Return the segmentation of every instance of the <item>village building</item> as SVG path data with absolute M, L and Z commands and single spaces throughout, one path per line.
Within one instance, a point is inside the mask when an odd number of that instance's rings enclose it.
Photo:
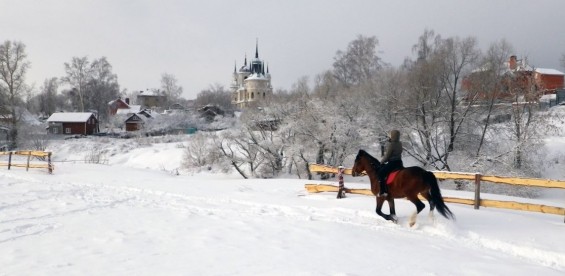
M 481 88 L 484 80 L 483 77 L 487 76 L 492 69 L 480 68 L 477 69 L 463 79 L 462 86 L 463 91 L 466 93 L 465 97 L 468 98 L 473 94 L 479 99 L 487 99 L 495 94 L 497 101 L 514 101 L 516 96 L 520 96 L 525 100 L 537 100 L 544 95 L 555 95 L 557 92 L 565 87 L 565 74 L 555 69 L 541 68 L 534 68 L 529 65 L 525 59 L 519 59 L 513 54 L 510 59 L 499 67 L 501 78 L 497 91 L 482 91 Z M 521 95 L 516 95 L 518 91 Z
M 67 113 L 54 113 L 47 119 L 48 127 L 48 132 L 52 134 L 68 134 L 91 135 L 99 132 L 99 124 L 98 120 L 94 114 L 89 112 L 69 112 Z
M 143 129 L 146 120 L 152 117 L 147 117 L 146 114 L 131 114 L 125 121 L 126 131 L 137 131 Z
M 249 106 L 254 103 L 258 103 L 263 100 L 270 98 L 274 92 L 271 83 L 271 77 L 268 67 L 263 60 L 259 59 L 258 44 L 256 44 L 256 49 L 255 56 L 248 65 L 247 61 L 247 57 L 245 57 L 244 65 L 237 70 L 237 63 L 234 67 L 230 88 L 232 96 L 232 104 L 238 108 L 244 108 Z
M 149 90 L 149 89 L 145 91 L 140 91 L 138 95 L 137 96 L 137 102 L 142 108 L 147 109 L 145 108 L 154 109 L 164 109 L 166 108 L 167 100 L 167 96 L 163 93 L 157 89 L 153 89 Z

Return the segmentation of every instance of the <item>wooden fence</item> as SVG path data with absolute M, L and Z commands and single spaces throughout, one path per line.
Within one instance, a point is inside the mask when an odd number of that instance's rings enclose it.
M 480 198 L 480 191 L 481 181 L 504 184 L 549 188 L 556 188 L 565 189 L 565 181 L 531 178 L 509 177 L 482 175 L 478 173 L 459 173 L 443 171 L 432 171 L 436 177 L 441 180 L 449 179 L 458 180 L 467 180 L 474 181 L 475 187 L 475 192 L 474 199 L 468 199 L 449 197 L 444 197 L 445 202 L 473 205 L 476 210 L 481 206 L 526 211 L 538 212 L 561 215 L 565 215 L 565 208 L 543 205 L 508 201 L 488 200 Z M 338 186 L 322 184 L 306 184 L 305 187 L 308 191 L 313 193 L 320 192 L 336 192 L 340 189 Z M 326 165 L 312 164 L 309 166 L 311 172 L 321 172 L 337 174 L 339 169 Z M 345 193 L 360 194 L 374 196 L 369 189 L 351 189 L 345 188 Z M 352 169 L 345 169 L 343 173 L 351 175 Z
M 0 166 L 7 166 L 9 171 L 13 167 L 25 167 L 27 172 L 31 168 L 47 168 L 49 173 L 51 174 L 54 168 L 51 159 L 51 152 L 25 150 L 27 151 L 16 151 L 0 152 L 0 156 L 8 156 L 8 163 L 0 162 Z M 23 163 L 18 162 L 12 158 L 14 156 L 27 156 L 27 162 Z M 32 157 L 34 157 L 45 161 L 47 164 L 30 163 Z

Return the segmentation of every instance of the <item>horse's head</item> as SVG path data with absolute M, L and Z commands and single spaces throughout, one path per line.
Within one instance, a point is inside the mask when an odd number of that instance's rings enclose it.
M 359 150 L 359 151 L 355 159 L 354 164 L 352 168 L 352 175 L 353 177 L 360 176 L 363 171 L 365 170 L 361 160 L 363 155 L 365 154 L 364 150 Z
M 354 164 L 352 170 L 352 176 L 360 176 L 364 170 L 368 174 L 370 170 L 375 172 L 379 169 L 381 165 L 379 161 L 364 150 L 359 150 L 359 151 L 355 159 Z

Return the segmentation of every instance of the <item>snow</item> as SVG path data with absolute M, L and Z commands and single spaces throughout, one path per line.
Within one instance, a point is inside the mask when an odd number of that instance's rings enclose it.
M 90 112 L 69 112 L 67 113 L 53 113 L 47 120 L 47 122 L 85 122 L 94 114 Z
M 179 169 L 183 151 L 181 144 L 189 141 L 133 145 L 133 140 L 98 138 L 59 141 L 50 146 L 55 162 L 55 172 L 51 176 L 43 169 L 0 168 L 0 275 L 380 275 L 565 275 L 564 216 L 490 208 L 474 209 L 470 206 L 447 203 L 458 220 L 447 220 L 436 213 L 435 220 L 428 218 L 428 207 L 419 215 L 415 227 L 408 227 L 408 219 L 415 207 L 406 200 L 395 200 L 399 224 L 384 221 L 374 213 L 375 201 L 373 197 L 347 194 L 347 198 L 338 200 L 335 193 L 308 194 L 303 187 L 308 183 L 322 183 L 337 184 L 337 180 L 326 181 L 297 179 L 290 176 L 273 179 L 243 179 L 235 174 L 184 171 Z M 90 150 L 103 146 L 109 150 L 106 164 L 86 164 L 71 160 L 82 160 Z M 548 190 L 548 197 L 535 200 L 553 206 L 564 207 L 562 190 Z M 367 177 L 345 177 L 345 186 L 369 187 Z M 472 197 L 471 193 L 442 189 L 443 195 Z M 556 169 L 549 178 L 563 178 L 562 166 L 560 171 Z M 548 141 L 559 147 L 565 140 L 554 138 Z
M 564 75 L 564 73 L 560 71 L 555 69 L 545 68 L 537 68 L 536 67 L 535 72 L 546 75 Z

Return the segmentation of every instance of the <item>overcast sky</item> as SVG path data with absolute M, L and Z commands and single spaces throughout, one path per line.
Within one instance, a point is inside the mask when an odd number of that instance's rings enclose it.
M 15 40 L 26 44 L 31 68 L 26 79 L 39 90 L 45 79 L 64 76 L 64 63 L 75 57 L 87 56 L 91 60 L 105 56 L 113 67 L 121 87 L 131 91 L 159 87 L 161 74 L 166 72 L 175 75 L 184 89 L 184 97 L 191 99 L 214 82 L 228 87 L 235 62 L 241 67 L 245 55 L 252 56 L 255 51 L 255 40 L 259 39 L 259 56 L 268 63 L 274 87 L 288 89 L 299 77 L 306 76 L 312 77 L 331 67 L 336 51 L 345 49 L 357 35 L 376 36 L 380 42 L 379 51 L 383 60 L 394 66 L 400 65 L 405 57 L 412 56 L 411 48 L 426 27 L 443 36 L 475 36 L 483 50 L 491 43 L 504 38 L 512 44 L 518 57 L 528 57 L 530 64 L 536 67 L 564 70 L 558 61 L 565 50 L 565 0 L 475 0 L 471 1 L 451 0 L 412 0 L 408 1 L 378 0 L 286 0 L 282 1 L 268 0 L 257 1 L 207 0 L 196 1 L 186 0 L 0 0 L 0 41 Z

